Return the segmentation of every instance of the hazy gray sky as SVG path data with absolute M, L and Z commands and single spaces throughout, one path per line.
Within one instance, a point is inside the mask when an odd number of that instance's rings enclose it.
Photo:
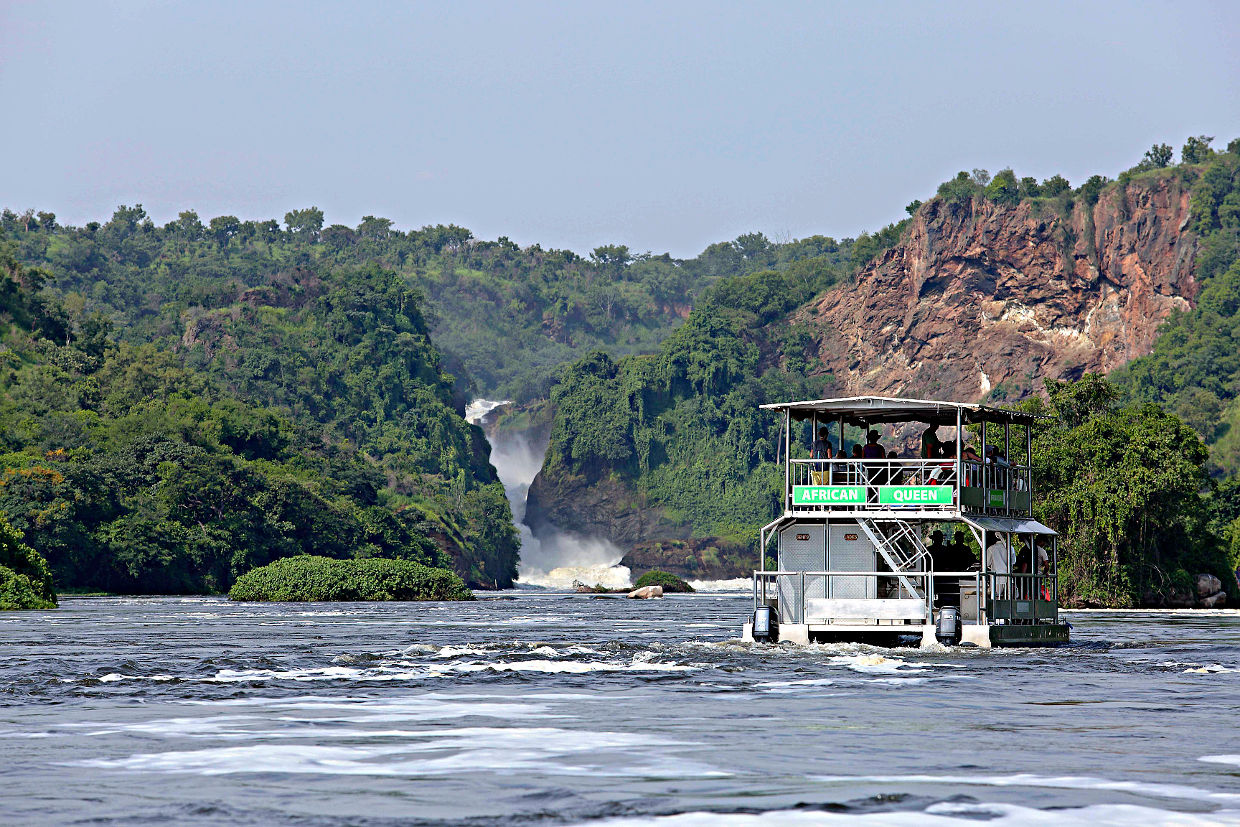
M 107 219 L 117 204 L 141 203 L 161 223 L 190 207 L 204 217 L 281 218 L 290 208 L 318 205 L 331 223 L 356 224 L 364 213 L 390 217 L 402 228 L 455 221 L 482 236 L 586 251 L 604 242 L 693 256 L 708 243 L 758 229 L 775 238 L 856 234 L 904 217 L 903 207 L 961 169 L 1014 167 L 1019 175 L 1063 174 L 1076 184 L 1095 171 L 1114 176 L 1158 140 L 1180 146 L 1187 134 L 1214 134 L 1221 145 L 1240 134 L 1240 3 L 724 3 L 718 2 L 594 3 L 17 3 L 0 0 L 0 206 L 53 210 L 68 224 Z

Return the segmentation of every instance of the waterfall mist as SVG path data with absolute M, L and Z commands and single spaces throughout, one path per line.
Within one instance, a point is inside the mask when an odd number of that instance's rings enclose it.
M 469 404 L 466 411 L 466 420 L 483 427 L 491 447 L 491 460 L 504 486 L 521 539 L 518 585 L 554 588 L 571 588 L 574 582 L 617 588 L 628 587 L 631 582 L 631 570 L 618 564 L 624 552 L 605 538 L 586 537 L 554 529 L 544 532 L 542 537 L 535 537 L 524 521 L 528 491 L 543 462 L 547 446 L 545 442 L 536 443 L 526 432 L 507 432 L 484 427 L 486 415 L 508 402 L 478 399 Z

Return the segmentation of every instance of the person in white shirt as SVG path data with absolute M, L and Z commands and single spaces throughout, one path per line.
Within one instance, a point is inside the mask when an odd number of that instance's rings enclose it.
M 995 597 L 1001 599 L 1006 598 L 1008 592 L 1009 578 L 1005 576 L 1010 574 L 1012 570 L 1012 561 L 1010 548 L 1002 535 L 996 535 L 996 541 L 986 549 L 986 561 L 987 569 L 995 574 L 1004 575 L 995 579 Z

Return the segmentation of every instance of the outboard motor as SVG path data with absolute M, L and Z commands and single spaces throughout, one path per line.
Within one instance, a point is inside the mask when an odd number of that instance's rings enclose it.
M 962 634 L 958 607 L 948 606 L 940 609 L 936 627 L 936 638 L 941 644 L 952 646 L 959 644 Z
M 756 608 L 752 618 L 752 636 L 755 642 L 778 642 L 779 637 L 778 626 L 778 617 L 771 606 L 761 606 Z

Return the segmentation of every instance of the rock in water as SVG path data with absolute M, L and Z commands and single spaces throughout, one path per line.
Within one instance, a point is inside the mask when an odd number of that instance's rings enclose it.
M 636 589 L 628 593 L 627 597 L 631 599 L 642 599 L 659 598 L 663 597 L 663 591 L 662 586 L 647 586 Z
M 1215 576 L 1208 574 L 1198 574 L 1195 578 L 1197 594 L 1203 599 L 1214 595 L 1222 590 L 1222 582 Z
M 1220 591 L 1207 597 L 1203 597 L 1200 601 L 1200 606 L 1207 609 L 1216 608 L 1221 608 L 1225 605 L 1227 593 L 1223 591 Z

